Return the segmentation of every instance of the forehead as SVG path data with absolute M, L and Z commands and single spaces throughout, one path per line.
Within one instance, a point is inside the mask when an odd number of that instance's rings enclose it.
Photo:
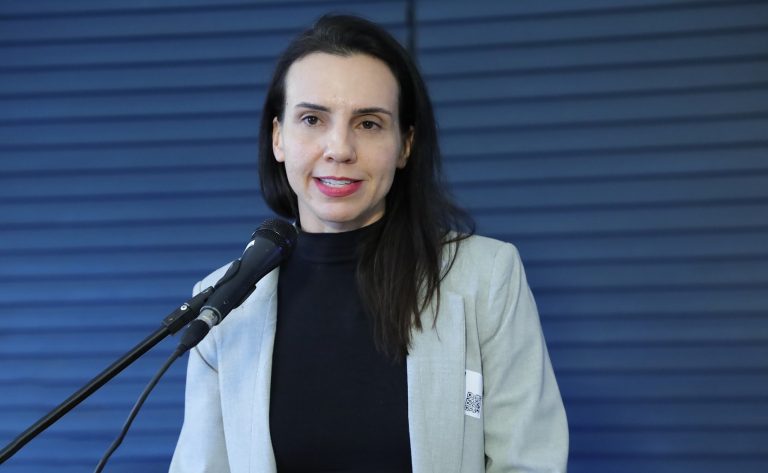
M 396 112 L 399 89 L 396 79 L 386 63 L 374 57 L 362 54 L 342 56 L 319 52 L 310 54 L 294 62 L 288 70 L 285 81 L 286 103 L 289 107 L 300 102 L 308 102 L 331 107 L 336 106 L 347 107 L 385 107 Z

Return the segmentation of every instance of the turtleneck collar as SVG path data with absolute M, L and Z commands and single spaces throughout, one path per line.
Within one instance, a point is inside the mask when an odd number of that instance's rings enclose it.
M 365 236 L 377 230 L 384 220 L 380 219 L 372 224 L 361 228 L 349 231 L 336 233 L 309 233 L 299 229 L 299 233 L 296 247 L 294 251 L 294 256 L 311 262 L 330 263 L 351 262 L 356 260 L 358 256 L 357 251 L 359 245 Z

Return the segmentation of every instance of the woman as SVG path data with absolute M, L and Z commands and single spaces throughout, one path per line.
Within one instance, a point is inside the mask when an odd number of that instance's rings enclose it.
M 296 220 L 301 230 L 294 256 L 260 282 L 254 293 L 190 353 L 184 423 L 171 467 L 172 472 L 376 471 L 453 472 L 565 472 L 568 438 L 565 414 L 541 332 L 537 312 L 514 246 L 472 234 L 471 221 L 448 199 L 441 182 L 435 120 L 424 83 L 407 53 L 387 32 L 366 20 L 347 16 L 326 16 L 292 42 L 280 59 L 266 97 L 260 131 L 260 180 L 265 200 L 276 213 Z M 214 283 L 224 273 L 222 268 L 196 285 L 196 292 Z

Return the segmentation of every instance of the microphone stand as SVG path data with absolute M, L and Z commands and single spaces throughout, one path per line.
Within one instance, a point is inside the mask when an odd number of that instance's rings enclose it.
M 80 389 L 26 430 L 0 451 L 0 464 L 4 463 L 26 444 L 96 391 L 157 344 L 169 335 L 174 334 L 180 330 L 199 314 L 202 307 L 213 292 L 213 288 L 209 287 L 191 298 L 162 320 L 161 327 L 142 341 Z

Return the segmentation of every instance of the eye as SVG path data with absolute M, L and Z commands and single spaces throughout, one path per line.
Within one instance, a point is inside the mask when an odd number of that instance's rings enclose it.
M 307 115 L 302 118 L 302 121 L 308 125 L 313 126 L 318 124 L 319 120 L 320 119 L 316 116 L 312 115 Z
M 373 121 L 369 120 L 365 120 L 361 122 L 361 126 L 365 129 L 370 130 L 378 128 L 380 128 L 379 124 Z

